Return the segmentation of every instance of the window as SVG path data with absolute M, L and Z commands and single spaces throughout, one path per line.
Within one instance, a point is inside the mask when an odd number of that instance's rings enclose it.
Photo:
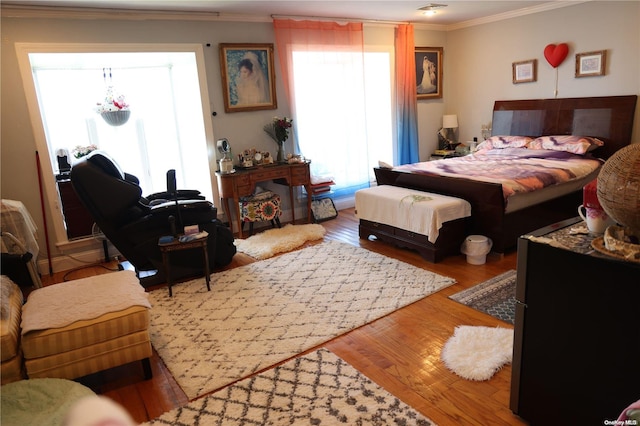
M 379 160 L 393 163 L 393 146 L 391 92 L 391 54 L 387 52 L 365 52 L 364 56 L 357 52 L 335 52 L 297 51 L 293 48 L 293 58 L 296 128 L 298 145 L 301 153 L 312 160 L 311 166 L 313 175 L 331 175 L 336 183 L 335 190 L 336 197 L 352 195 L 357 189 L 368 187 L 370 182 L 374 180 L 373 171 Z
M 56 152 L 60 149 L 72 150 L 77 146 L 95 145 L 109 153 L 118 162 L 122 169 L 138 177 L 144 194 L 166 190 L 166 170 L 176 169 L 180 188 L 198 188 L 210 201 L 212 197 L 209 175 L 204 130 L 201 120 L 200 93 L 195 74 L 195 57 L 193 53 L 168 54 L 148 53 L 124 53 L 120 54 L 65 54 L 60 59 L 57 54 L 31 54 L 30 58 L 53 169 L 57 169 Z M 130 121 L 121 126 L 108 125 L 94 110 L 97 102 L 102 102 L 110 84 L 118 94 L 123 94 L 132 111 Z M 116 67 L 103 68 L 96 65 L 114 63 Z M 196 159 L 206 160 L 191 162 Z
M 203 75 L 203 56 L 201 46 L 191 45 L 169 45 L 167 50 L 159 50 L 163 46 L 151 45 L 89 45 L 39 45 L 25 43 L 16 45 L 26 93 L 34 99 L 30 101 L 30 110 L 35 130 L 41 125 L 41 132 L 36 131 L 37 144 L 43 163 L 43 178 L 49 203 L 55 203 L 51 194 L 56 194 L 55 175 L 58 171 L 57 152 L 61 149 L 72 151 L 74 147 L 95 144 L 115 158 L 123 170 L 138 177 L 144 194 L 166 190 L 166 171 L 175 168 L 179 188 L 199 190 L 209 200 L 215 200 L 209 168 L 208 141 L 214 140 L 211 124 L 203 114 L 203 106 L 209 103 Z M 109 84 L 119 93 L 124 95 L 132 110 L 130 120 L 123 126 L 110 126 L 95 111 L 96 104 L 103 101 Z M 55 235 L 58 243 L 64 243 L 67 238 L 61 213 L 56 209 L 54 213 Z M 111 80 L 103 72 L 103 68 L 111 69 Z

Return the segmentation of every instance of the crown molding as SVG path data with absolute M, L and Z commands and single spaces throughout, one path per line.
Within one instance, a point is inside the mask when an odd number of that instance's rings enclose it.
M 222 19 L 219 12 L 209 12 L 150 10 L 117 9 L 44 6 L 27 6 L 8 3 L 4 2 L 0 7 L 1 13 L 3 18 L 29 18 L 52 19 L 81 19 L 94 20 L 98 19 L 111 20 L 178 20 L 209 21 L 232 20 L 234 19 Z
M 273 20 L 272 16 L 267 16 L 240 14 L 223 14 L 219 12 L 193 11 L 183 11 L 95 8 L 43 6 L 32 6 L 22 5 L 5 1 L 0 6 L 1 16 L 8 18 L 78 19 L 135 20 L 163 20 L 216 21 L 269 23 Z M 451 31 L 465 28 L 548 11 L 592 1 L 587 0 L 566 1 L 553 1 L 531 7 L 448 25 L 421 23 L 412 22 L 415 29 L 437 31 Z M 396 25 L 398 22 L 350 19 L 350 21 L 362 22 L 368 25 Z M 310 20 L 315 17 L 305 17 Z M 326 19 L 339 19 L 337 18 L 322 18 Z
M 497 22 L 500 21 L 539 13 L 593 1 L 594 0 L 584 0 L 566 1 L 554 1 L 530 7 L 493 15 L 487 17 L 475 19 L 455 24 L 447 25 L 445 30 L 451 31 L 484 24 Z

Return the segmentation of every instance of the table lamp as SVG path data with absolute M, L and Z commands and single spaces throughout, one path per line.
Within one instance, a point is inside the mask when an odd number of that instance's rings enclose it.
M 454 114 L 450 115 L 443 115 L 443 126 L 438 133 L 440 142 L 443 146 L 442 149 L 448 149 L 446 150 L 454 149 L 457 144 L 455 140 L 455 133 L 454 129 L 458 127 L 457 115 Z

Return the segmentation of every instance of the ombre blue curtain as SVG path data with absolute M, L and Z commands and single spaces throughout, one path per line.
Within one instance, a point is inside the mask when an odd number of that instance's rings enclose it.
M 419 161 L 419 148 L 417 124 L 417 108 L 416 75 L 414 63 L 415 59 L 414 32 L 412 24 L 399 24 L 396 30 L 395 42 L 396 62 L 397 126 L 398 135 L 397 157 L 400 165 L 414 163 Z

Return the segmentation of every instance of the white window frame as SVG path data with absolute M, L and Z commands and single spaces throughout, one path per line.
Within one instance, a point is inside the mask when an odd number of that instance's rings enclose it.
M 58 248 L 75 247 L 95 244 L 93 239 L 83 239 L 70 242 L 67 236 L 61 207 L 59 201 L 55 178 L 43 124 L 29 58 L 29 54 L 36 53 L 103 53 L 126 52 L 191 52 L 195 54 L 200 89 L 203 118 L 208 156 L 209 170 L 216 170 L 216 152 L 213 128 L 210 118 L 210 109 L 209 92 L 206 77 L 204 52 L 201 44 L 143 44 L 137 43 L 123 44 L 81 43 L 16 43 L 15 47 L 37 151 L 40 157 L 40 161 L 44 198 L 52 216 L 54 242 Z M 214 174 L 210 173 L 211 185 L 214 199 L 219 199 L 216 179 Z

